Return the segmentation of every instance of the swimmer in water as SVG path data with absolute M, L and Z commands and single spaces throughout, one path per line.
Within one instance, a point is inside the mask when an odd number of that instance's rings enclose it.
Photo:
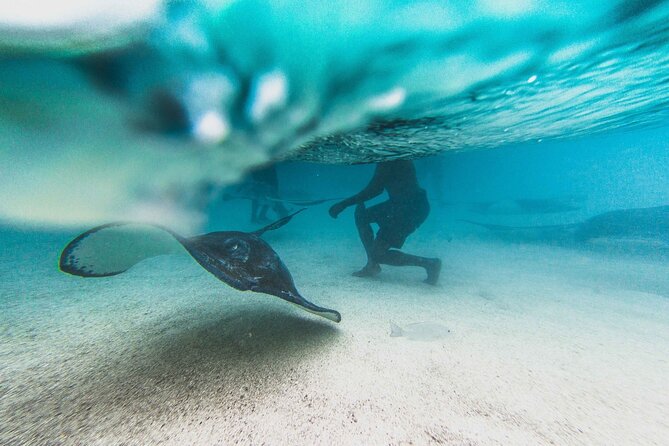
M 335 218 L 348 207 L 356 205 L 355 220 L 359 235 L 367 255 L 367 264 L 353 275 L 360 277 L 374 276 L 381 271 L 381 264 L 397 266 L 418 266 L 424 268 L 427 274 L 426 283 L 433 285 L 437 283 L 441 268 L 441 260 L 437 258 L 429 258 L 412 255 L 399 250 L 403 245 L 407 237 L 417 229 L 426 219 L 430 210 L 426 192 L 419 185 L 414 164 L 407 160 L 397 160 L 378 164 L 373 177 L 367 186 L 357 194 L 335 204 L 329 210 L 330 217 Z M 385 189 L 390 199 L 382 203 L 367 208 L 364 203 L 382 194 Z M 379 227 L 375 238 L 371 223 L 376 223 Z

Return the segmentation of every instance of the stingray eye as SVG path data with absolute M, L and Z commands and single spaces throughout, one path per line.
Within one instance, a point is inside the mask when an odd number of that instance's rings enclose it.
M 249 245 L 242 240 L 236 239 L 238 240 L 232 240 L 227 244 L 226 249 L 227 255 L 235 259 L 242 261 L 246 261 L 249 253 Z

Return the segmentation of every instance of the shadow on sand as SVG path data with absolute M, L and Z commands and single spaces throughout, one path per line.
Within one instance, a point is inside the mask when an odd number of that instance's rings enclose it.
M 269 311 L 260 307 L 230 308 L 224 315 L 213 312 L 202 318 L 189 318 L 186 323 L 170 322 L 157 326 L 151 325 L 130 334 L 127 340 L 111 343 L 100 351 L 95 360 L 83 360 L 79 368 L 59 371 L 51 370 L 34 378 L 30 396 L 5 406 L 7 429 L 0 438 L 4 444 L 49 443 L 67 438 L 65 442 L 83 443 L 104 437 L 131 441 L 157 422 L 162 424 L 185 418 L 198 420 L 203 409 L 224 419 L 249 409 L 249 405 L 272 404 L 273 396 L 299 384 L 306 362 L 317 360 L 336 343 L 339 331 L 332 323 L 292 314 L 286 311 Z

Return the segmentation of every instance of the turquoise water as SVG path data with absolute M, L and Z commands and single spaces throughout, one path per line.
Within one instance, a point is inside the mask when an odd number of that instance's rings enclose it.
M 666 418 L 669 357 L 669 2 L 661 1 L 404 1 L 291 1 L 123 2 L 117 6 L 72 0 L 56 11 L 0 6 L 0 444 L 663 444 L 669 433 Z M 83 279 L 58 270 L 61 251 L 73 238 L 94 226 L 120 220 L 158 224 L 185 237 L 217 231 L 255 231 L 268 222 L 251 222 L 248 171 L 275 162 L 281 198 L 292 212 L 317 199 L 285 225 L 262 236 L 289 269 L 298 291 L 311 302 L 341 312 L 340 324 L 312 315 L 274 296 L 233 289 L 191 252 L 149 257 L 116 276 Z M 361 190 L 373 175 L 375 162 L 411 158 L 431 206 L 427 220 L 409 236 L 402 250 L 444 262 L 437 286 L 426 285 L 423 268 L 387 266 L 374 278 L 351 277 L 366 261 L 350 208 L 335 220 L 327 214 L 330 205 Z M 118 238 L 102 236 L 91 247 L 75 252 L 101 271 L 141 257 L 144 239 L 131 239 L 120 254 Z M 422 336 L 390 336 L 392 326 L 415 328 Z M 270 210 L 268 221 L 281 217 Z
M 275 157 L 337 163 L 351 163 L 491 148 L 520 143 L 537 143 L 642 127 L 666 124 L 668 3 L 655 1 L 579 2 L 512 1 L 442 2 L 365 1 L 326 3 L 240 1 L 224 2 L 133 2 L 118 10 L 94 2 L 77 14 L 75 0 L 70 7 L 39 20 L 35 13 L 0 10 L 0 131 L 2 178 L 0 216 L 11 220 L 58 223 L 97 222 L 129 214 L 148 219 L 147 207 L 192 226 L 192 216 L 157 203 L 174 189 L 192 191 L 200 181 L 234 181 L 246 169 Z

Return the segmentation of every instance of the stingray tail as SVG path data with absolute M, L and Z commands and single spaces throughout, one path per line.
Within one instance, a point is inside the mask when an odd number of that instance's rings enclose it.
M 310 302 L 299 295 L 292 295 L 290 300 L 284 299 L 294 304 L 311 313 L 325 318 L 337 323 L 341 321 L 341 315 L 338 311 L 318 306 Z
M 329 198 L 309 200 L 295 199 L 268 198 L 269 201 L 285 203 L 296 206 L 313 206 L 327 202 L 332 201 L 339 201 L 344 198 Z
M 301 208 L 295 212 L 272 223 L 251 233 L 257 236 L 261 236 L 263 234 L 268 231 L 277 229 L 283 226 L 289 222 L 294 216 L 301 212 L 307 208 Z

